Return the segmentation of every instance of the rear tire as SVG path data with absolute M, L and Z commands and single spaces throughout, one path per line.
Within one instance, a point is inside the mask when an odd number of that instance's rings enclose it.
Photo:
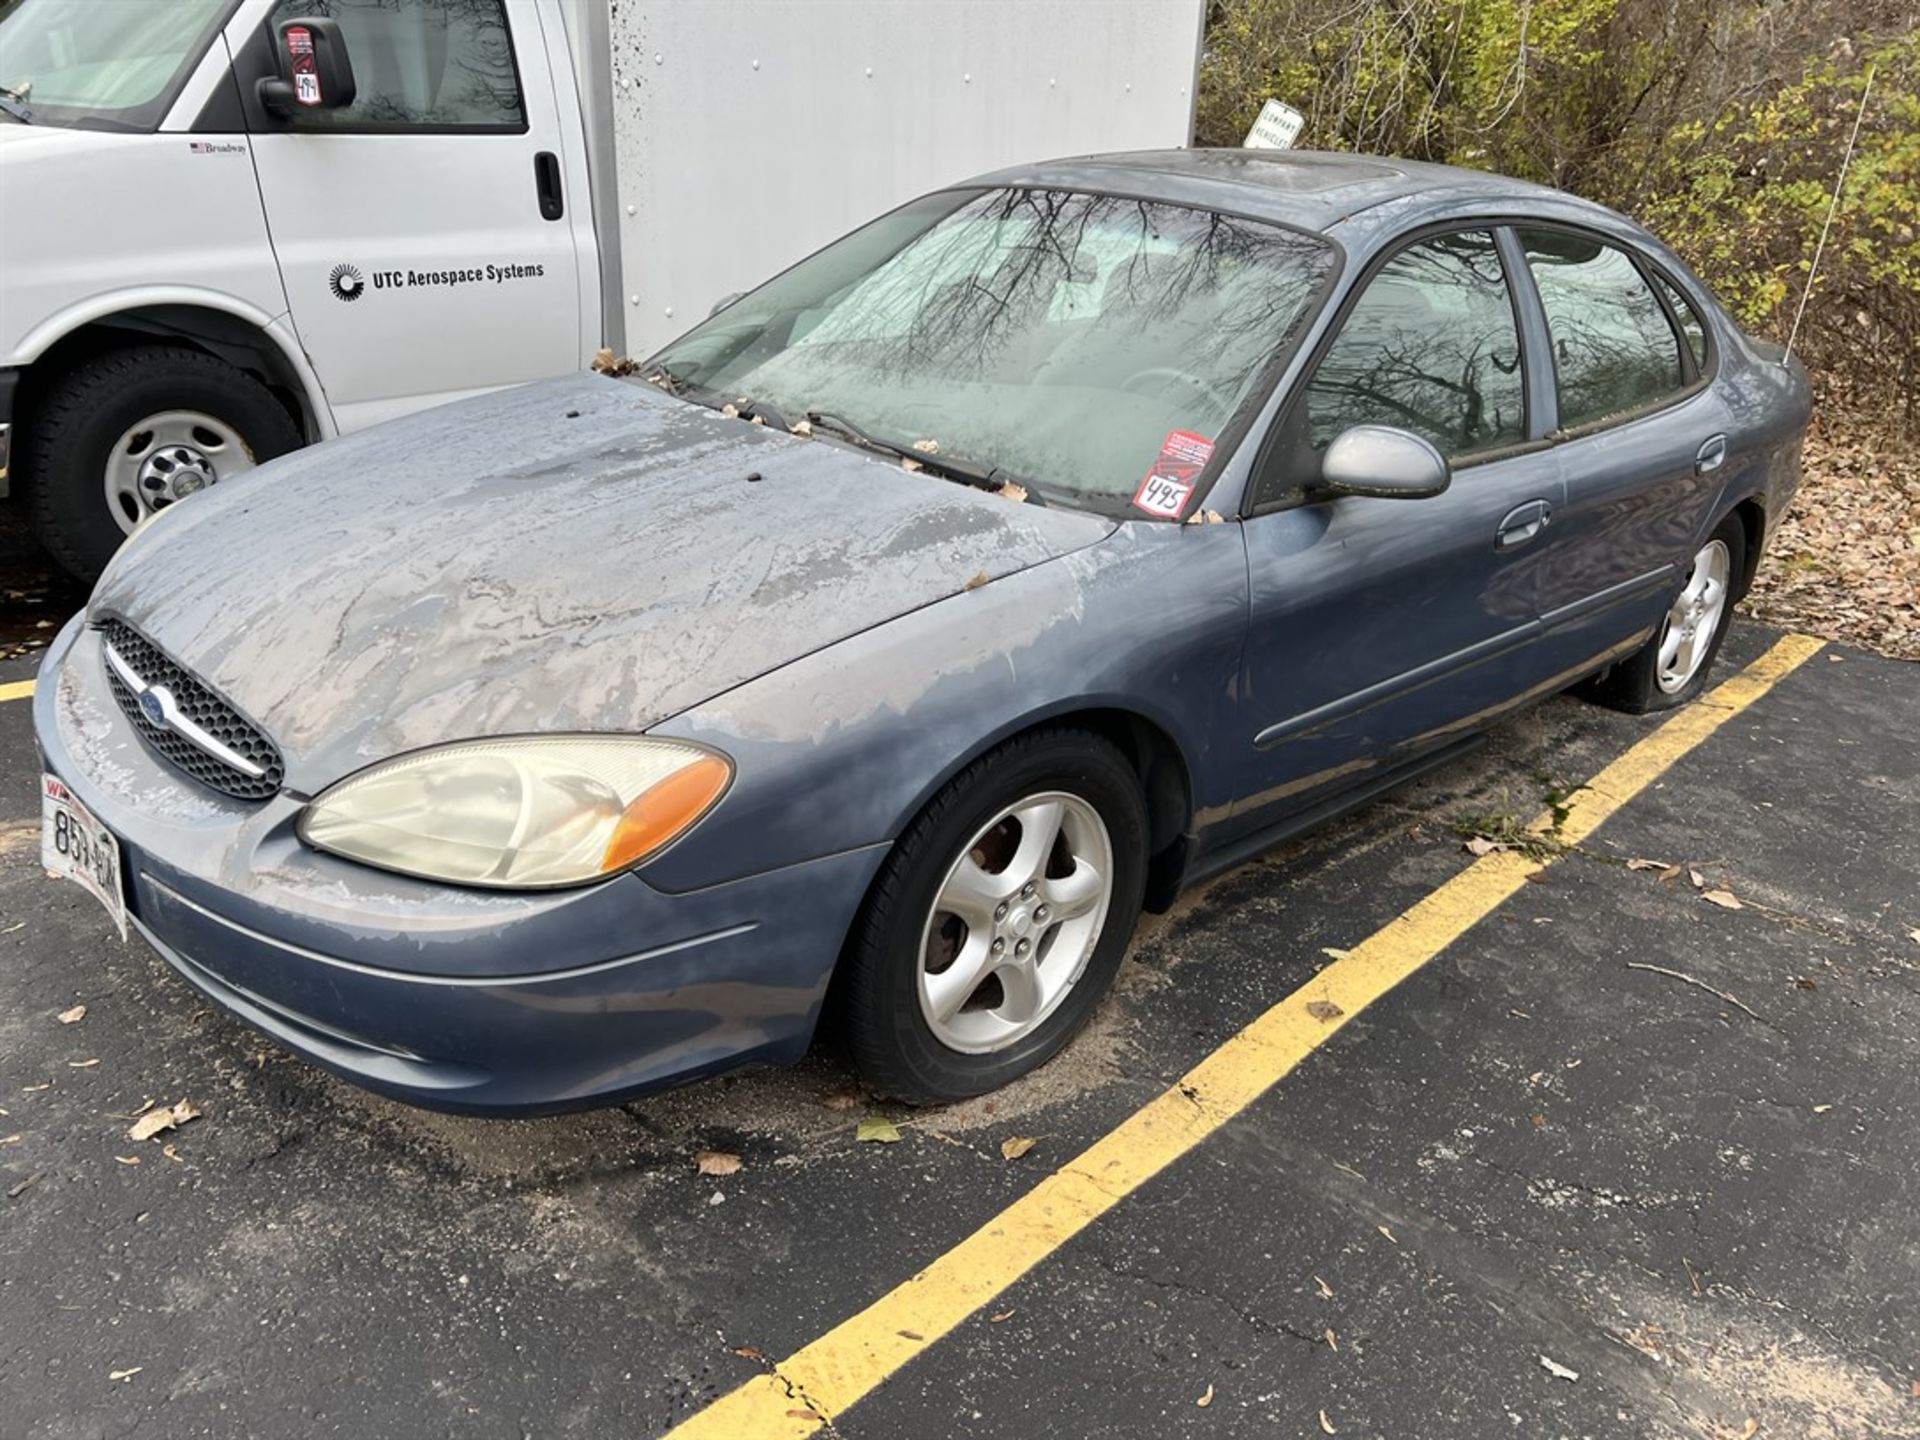
M 207 353 L 180 346 L 145 346 L 100 354 L 55 377 L 38 395 L 20 435 L 19 471 L 38 538 L 58 563 L 83 582 L 95 581 L 134 524 L 146 513 L 189 492 L 298 447 L 303 439 L 291 416 L 267 388 L 251 376 Z M 174 456 L 195 456 L 182 465 L 148 441 L 160 467 L 172 467 L 173 485 L 128 461 L 121 445 L 149 420 L 164 421 L 186 448 L 171 447 Z M 118 502 L 112 496 L 115 469 L 126 470 Z
M 863 1079 L 877 1092 L 916 1104 L 951 1101 L 989 1092 L 1040 1066 L 1063 1048 L 1097 1008 L 1122 960 L 1141 908 L 1147 857 L 1147 811 L 1133 767 L 1111 742 L 1089 731 L 1061 727 L 1020 736 L 976 761 L 942 789 L 910 824 L 884 862 L 852 931 L 835 986 L 841 1034 Z
M 1645 646 L 1585 687 L 1586 699 L 1629 713 L 1640 714 L 1668 710 L 1688 703 L 1703 690 L 1732 619 L 1736 585 L 1744 573 L 1746 532 L 1738 515 L 1728 515 L 1694 555 L 1669 610 Z

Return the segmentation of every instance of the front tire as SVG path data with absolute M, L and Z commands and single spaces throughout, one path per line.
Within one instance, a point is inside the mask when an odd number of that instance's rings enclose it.
M 127 534 L 148 514 L 302 444 L 293 418 L 261 382 L 210 354 L 180 346 L 149 346 L 109 352 L 89 359 L 53 379 L 35 401 L 30 421 L 21 431 L 20 471 L 38 539 L 60 565 L 85 583 L 95 581 Z
M 1147 816 L 1137 776 L 1122 752 L 1093 732 L 1061 727 L 1019 737 L 976 761 L 940 791 L 905 831 L 880 871 L 855 926 L 836 989 L 846 1043 L 862 1076 L 875 1091 L 914 1103 L 937 1103 L 983 1094 L 1035 1069 L 1061 1050 L 1095 1010 L 1118 968 L 1140 912 L 1146 872 Z
M 1737 515 L 1728 515 L 1694 555 L 1670 609 L 1645 646 L 1591 684 L 1588 694 L 1595 701 L 1629 713 L 1649 713 L 1678 707 L 1694 699 L 1703 689 L 1732 619 L 1736 584 L 1744 572 L 1746 541 L 1745 527 Z

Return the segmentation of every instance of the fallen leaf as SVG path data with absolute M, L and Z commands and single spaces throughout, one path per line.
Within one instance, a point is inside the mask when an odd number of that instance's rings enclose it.
M 1015 1310 L 1010 1308 L 1008 1310 L 996 1313 L 989 1317 L 989 1323 L 994 1324 L 999 1324 L 1003 1323 L 1009 1319 L 1016 1313 Z
M 58 1014 L 57 1018 L 58 1022 L 64 1025 L 70 1025 L 78 1022 L 84 1018 L 87 1012 L 87 1006 L 83 1004 L 76 1005 Z
M 1742 1440 L 1749 1440 L 1758 1433 L 1761 1427 L 1757 1418 L 1749 1417 L 1744 1424 L 1742 1432 Z M 1838 659 L 1842 657 L 1835 656 L 1829 658 Z
M 1793 983 L 1796 988 L 1808 991 L 1817 991 L 1818 987 L 1817 982 L 1807 977 L 1796 977 Z
M 97 1067 L 102 1062 L 97 1058 L 89 1058 L 84 1060 L 68 1062 L 69 1068 L 83 1069 Z
M 864 1098 L 860 1092 L 852 1090 L 837 1090 L 829 1093 L 822 1098 L 821 1103 L 826 1108 L 837 1111 L 844 1111 L 860 1107 L 864 1102 Z
M 1324 1299 L 1334 1299 L 1334 1292 L 1324 1279 L 1315 1274 L 1314 1278 L 1320 1295 Z
M 1324 1331 L 1324 1337 L 1330 1349 L 1337 1352 L 1339 1348 L 1335 1332 L 1331 1327 L 1327 1327 Z
M 1330 1022 L 1346 1014 L 1338 1005 L 1326 1000 L 1313 1000 L 1306 1004 L 1307 1013 L 1314 1018 L 1323 1022 Z
M 999 497 L 1018 503 L 1024 503 L 1028 497 L 1028 491 L 1020 485 L 1010 482 L 1002 482 L 995 492 Z
M 1531 1118 L 1531 1123 L 1534 1128 L 1542 1128 L 1546 1126 L 1547 1120 L 1544 1114 L 1534 1114 Z
M 9 1188 L 6 1194 L 9 1199 L 16 1199 L 40 1180 L 44 1172 L 35 1172 L 22 1179 Z
M 1909 931 L 1909 936 L 1916 944 L 1920 944 L 1920 928 Z
M 923 1342 L 925 1338 L 923 1333 L 908 1329 L 901 1329 L 895 1332 L 899 1337 L 918 1342 Z
M 17 1133 L 0 1138 L 0 1145 L 8 1145 L 18 1143 L 23 1138 L 21 1134 Z
M 144 1366 L 135 1366 L 127 1369 L 111 1371 L 109 1377 L 111 1381 L 123 1382 L 143 1371 Z
M 972 591 L 989 583 L 991 578 L 988 572 L 981 570 L 968 580 L 962 588 L 966 591 Z
M 137 1156 L 115 1156 L 116 1162 L 129 1166 L 138 1166 L 141 1162 L 141 1157 Z
M 1398 1244 L 1397 1239 L 1386 1225 L 1376 1225 L 1377 1231 L 1392 1243 Z
M 1321 1409 L 1318 1413 L 1318 1419 L 1320 1427 L 1325 1434 L 1332 1435 L 1339 1433 L 1329 1418 L 1325 1410 Z
M 803 418 L 793 423 L 790 427 L 791 433 L 805 437 L 813 435 L 813 427 L 810 421 Z
M 899 463 L 902 470 L 908 473 L 916 473 L 924 468 L 921 462 L 910 457 L 902 457 Z
M 1537 1071 L 1531 1073 L 1528 1078 L 1528 1083 L 1531 1085 L 1538 1084 L 1544 1077 L 1544 1071 Z
M 1195 1402 L 1199 1408 L 1207 1408 L 1212 1404 L 1215 1393 L 1213 1385 L 1209 1384 L 1204 1392 Z
M 1814 1114 L 1822 1114 L 1826 1113 L 1832 1109 L 1834 1105 L 1830 1104 L 1821 1104 L 1811 1107 Z
M 1463 848 L 1469 853 L 1479 857 L 1483 857 L 1504 847 L 1484 836 L 1476 835 L 1466 841 Z
M 1344 960 L 1350 957 L 1351 952 L 1345 949 L 1329 947 L 1323 947 L 1321 953 L 1325 956 L 1336 961 Z
M 52 1082 L 43 1082 L 22 1087 L 24 1093 L 37 1093 L 45 1091 L 52 1088 Z
M 898 1128 L 892 1121 L 880 1116 L 868 1116 L 861 1119 L 856 1130 L 856 1142 L 894 1143 L 900 1141 L 902 1137 Z
M 200 1113 L 190 1100 L 183 1100 L 170 1107 L 157 1107 L 142 1114 L 128 1130 L 128 1138 L 135 1141 L 145 1141 L 199 1117 Z
M 162 1155 L 177 1163 L 185 1163 L 183 1158 L 178 1154 L 174 1145 L 170 1143 L 162 1146 Z
M 1703 889 L 1707 883 L 1706 877 L 1696 869 L 1689 869 L 1687 872 L 1690 883 L 1697 889 Z
M 938 455 L 940 446 L 936 440 L 928 438 L 915 441 L 912 447 L 915 451 L 930 455 Z
M 1638 858 L 1628 859 L 1627 866 L 1628 871 L 1641 871 L 1652 870 L 1662 872 L 1669 872 L 1675 867 L 1665 862 Z
M 1570 1382 L 1576 1382 L 1579 1378 L 1578 1373 L 1559 1364 L 1544 1355 L 1539 1355 L 1540 1363 L 1553 1377 L 1566 1380 Z
M 697 1153 L 694 1158 L 697 1172 L 702 1175 L 721 1177 L 736 1174 L 742 1169 L 742 1160 L 739 1155 L 727 1152 L 704 1150 Z
M 1702 899 L 1719 907 L 1730 910 L 1740 910 L 1745 908 L 1742 902 L 1729 891 L 1719 889 L 1707 890 L 1702 893 Z
M 1036 1142 L 1033 1137 L 1013 1136 L 1003 1141 L 1000 1148 L 1003 1158 L 1010 1161 L 1022 1157 L 1032 1149 Z
M 740 412 L 737 406 L 730 402 L 723 405 L 720 413 L 727 418 L 737 418 Z
M 733 1348 L 732 1353 L 739 1357 L 761 1362 L 766 1358 L 763 1352 L 756 1347 L 745 1346 Z

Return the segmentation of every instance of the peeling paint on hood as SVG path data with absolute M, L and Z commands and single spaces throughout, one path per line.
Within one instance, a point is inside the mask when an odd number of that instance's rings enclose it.
M 531 732 L 639 730 L 792 660 L 962 590 L 982 571 L 994 579 L 1099 542 L 1115 523 L 1089 514 L 1023 505 L 859 453 L 737 421 L 634 383 L 585 374 L 447 406 L 293 454 L 194 497 L 124 546 L 94 594 L 93 613 L 118 613 L 249 714 L 284 750 L 290 788 L 310 792 L 363 765 L 416 748 L 472 737 Z

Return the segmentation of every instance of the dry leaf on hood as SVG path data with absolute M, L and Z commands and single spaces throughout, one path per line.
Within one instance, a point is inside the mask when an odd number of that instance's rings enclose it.
M 83 1004 L 78 1004 L 62 1012 L 56 1017 L 59 1023 L 67 1026 L 78 1022 L 84 1018 L 87 1012 L 87 1006 Z
M 962 588 L 966 591 L 971 591 L 990 583 L 991 577 L 988 572 L 981 570 L 969 579 Z
M 921 462 L 910 457 L 902 457 L 899 463 L 902 470 L 908 473 L 918 472 L 924 468 Z
M 719 1177 L 737 1174 L 742 1168 L 742 1159 L 738 1154 L 703 1149 L 694 1156 L 697 1172 L 703 1175 Z
M 1003 1141 L 1000 1148 L 1003 1158 L 1007 1160 L 1017 1159 L 1028 1153 L 1036 1143 L 1034 1137 L 1014 1136 Z
M 937 441 L 931 438 L 914 441 L 912 448 L 916 451 L 930 455 L 938 455 L 940 446 Z
M 1024 503 L 1028 497 L 1028 491 L 1020 485 L 1010 482 L 1002 482 L 995 493 L 1002 498 L 1018 503 Z

